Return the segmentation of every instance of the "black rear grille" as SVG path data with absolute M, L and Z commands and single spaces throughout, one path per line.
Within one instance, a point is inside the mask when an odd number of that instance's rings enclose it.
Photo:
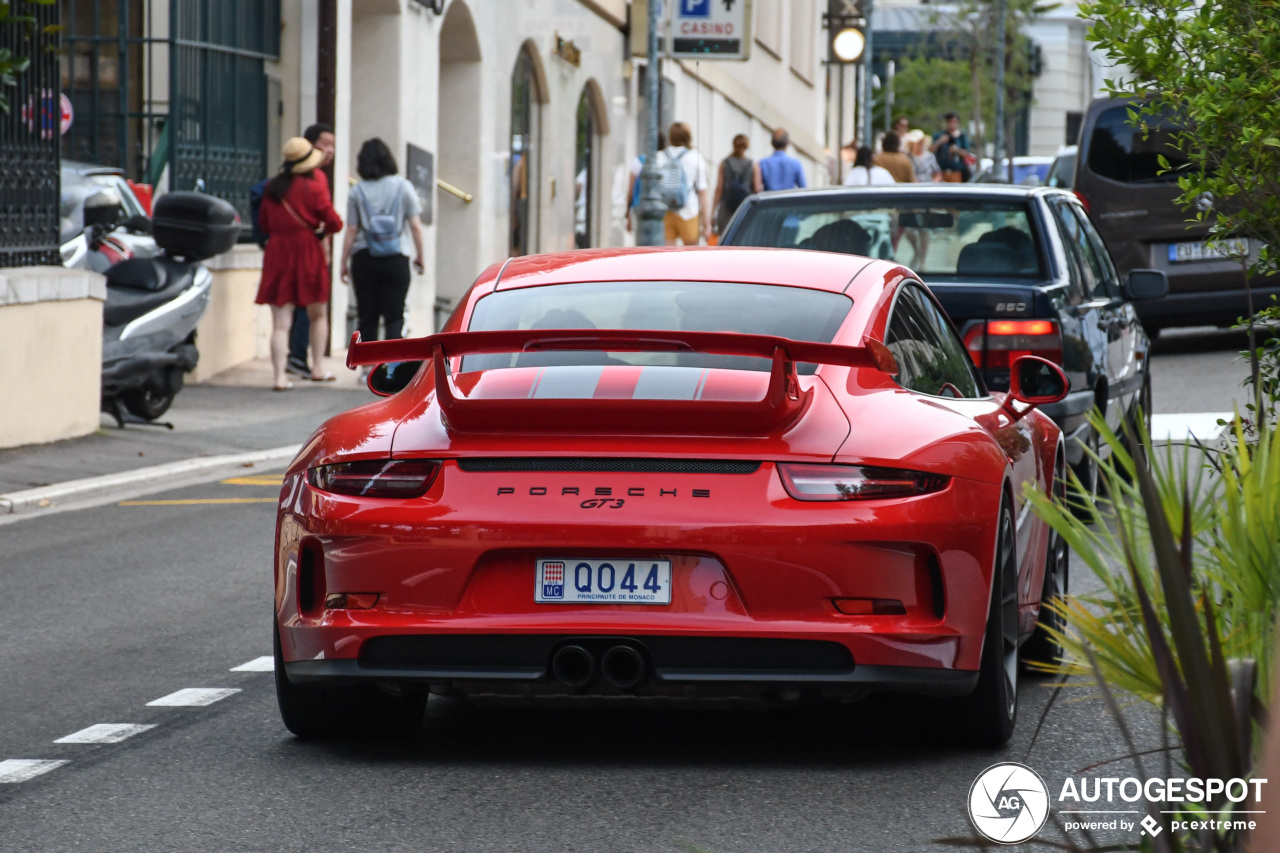
M 429 635 L 373 637 L 364 643 L 359 654 L 359 665 L 366 669 L 417 670 L 479 678 L 488 673 L 537 678 L 546 672 L 550 654 L 561 644 L 571 642 L 588 647 L 597 656 L 621 642 L 642 650 L 658 676 L 675 680 L 724 679 L 764 680 L 810 675 L 820 677 L 852 673 L 856 665 L 847 647 L 837 642 L 799 639 L 742 637 L 649 636 L 621 637 L 531 634 L 523 635 Z
M 477 473 L 488 472 L 594 472 L 617 473 L 679 473 L 702 474 L 752 474 L 760 468 L 760 461 L 575 457 L 516 458 L 473 458 L 457 459 L 457 465 L 464 471 Z

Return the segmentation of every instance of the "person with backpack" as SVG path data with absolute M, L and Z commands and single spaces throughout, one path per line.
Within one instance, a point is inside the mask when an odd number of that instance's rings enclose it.
M 286 391 L 293 387 L 286 374 L 290 328 L 296 307 L 305 307 L 310 320 L 311 380 L 330 381 L 334 376 L 323 369 L 323 357 L 328 338 L 327 312 L 331 280 L 323 244 L 326 237 L 341 230 L 344 223 L 333 207 L 323 178 L 318 179 L 312 174 L 324 161 L 324 153 L 303 137 L 293 137 L 283 145 L 281 171 L 267 184 L 259 211 L 260 228 L 267 237 L 260 285 L 255 302 L 270 305 L 272 315 L 271 354 L 275 391 Z
M 685 245 L 697 245 L 699 241 L 699 225 L 707 236 L 711 234 L 711 210 L 707 195 L 708 185 L 705 166 L 701 155 L 691 147 L 692 135 L 689 126 L 681 121 L 671 125 L 668 135 L 670 145 L 657 153 L 657 164 L 660 175 L 658 182 L 659 195 L 667 208 L 664 220 L 666 243 L 675 246 L 677 238 Z
M 342 280 L 353 285 L 357 304 L 358 328 L 363 341 L 378 340 L 379 320 L 385 324 L 386 339 L 402 338 L 406 297 L 411 280 L 409 252 L 414 251 L 414 267 L 420 276 L 424 271 L 424 256 L 420 201 L 412 184 L 400 176 L 393 154 L 380 138 L 371 138 L 363 144 L 357 156 L 357 172 L 361 180 L 352 188 L 348 198 L 348 220 L 351 224 L 345 237 L 340 264 Z
M 738 208 L 749 195 L 762 190 L 762 183 L 758 168 L 751 159 L 745 156 L 749 143 L 748 137 L 744 134 L 738 134 L 733 139 L 733 153 L 722 161 L 719 168 L 716 188 L 713 199 L 713 207 L 716 212 L 716 234 L 722 234 L 730 220 Z

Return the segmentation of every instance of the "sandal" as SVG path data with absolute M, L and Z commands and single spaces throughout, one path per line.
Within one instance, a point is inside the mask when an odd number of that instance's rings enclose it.
M 327 382 L 336 381 L 336 377 L 331 371 L 326 371 L 323 375 L 319 376 L 313 375 L 310 376 L 310 380 L 314 382 Z
M 294 388 L 294 384 L 292 382 L 286 381 L 283 386 L 273 386 L 273 391 L 278 392 L 290 391 Z

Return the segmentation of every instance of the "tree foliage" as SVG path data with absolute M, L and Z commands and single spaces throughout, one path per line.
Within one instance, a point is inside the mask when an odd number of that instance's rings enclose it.
M 965 62 L 937 57 L 919 57 L 903 60 L 894 78 L 894 114 L 908 117 L 913 125 L 931 133 L 943 128 L 943 115 L 952 110 L 964 117 L 972 114 L 974 98 L 969 69 Z M 994 78 L 984 79 L 981 95 L 982 104 L 990 106 L 994 89 Z M 884 98 L 877 98 L 875 127 L 884 127 L 883 107 Z M 995 114 L 992 106 L 986 110 L 988 119 Z
M 997 0 L 961 0 L 957 4 L 942 9 L 932 16 L 932 23 L 939 28 L 940 43 L 947 56 L 963 65 L 967 71 L 970 95 L 967 101 L 967 110 L 952 106 L 957 113 L 970 116 L 975 131 L 971 140 L 976 153 L 993 135 L 995 116 L 994 99 L 996 71 L 995 35 L 998 31 L 999 7 Z M 1033 44 L 1025 32 L 1027 26 L 1059 4 L 1039 2 L 1035 0 L 1006 0 L 1005 76 L 1005 140 L 1011 140 L 1018 115 L 1031 103 L 1034 78 L 1039 74 Z
M 1142 126 L 1167 110 L 1177 112 L 1185 127 L 1174 136 L 1174 143 L 1190 161 L 1189 168 L 1179 174 L 1180 202 L 1196 220 L 1211 219 L 1215 237 L 1248 236 L 1263 246 L 1255 273 L 1280 271 L 1280 0 L 1094 0 L 1081 5 L 1081 14 L 1094 20 L 1089 36 L 1114 60 L 1119 76 L 1107 80 L 1107 88 L 1116 95 L 1136 95 L 1144 100 L 1134 111 L 1134 122 Z M 1206 192 L 1216 201 L 1209 212 L 1197 209 L 1194 202 Z

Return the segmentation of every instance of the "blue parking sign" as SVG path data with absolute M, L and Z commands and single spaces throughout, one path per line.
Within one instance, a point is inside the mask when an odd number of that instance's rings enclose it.
M 680 17 L 693 18 L 709 18 L 711 14 L 711 4 L 712 0 L 680 0 Z

